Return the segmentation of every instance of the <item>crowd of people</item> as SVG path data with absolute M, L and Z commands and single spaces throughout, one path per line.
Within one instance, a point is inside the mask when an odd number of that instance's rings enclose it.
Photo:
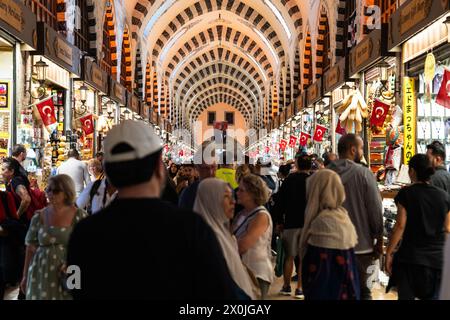
M 344 135 L 338 142 L 338 155 L 328 152 L 321 157 L 299 151 L 294 159 L 281 164 L 276 175 L 271 163 L 260 161 L 253 165 L 248 158 L 237 166 L 230 152 L 217 153 L 205 141 L 196 153 L 192 163 L 180 165 L 163 162 L 161 141 L 151 128 L 141 122 L 125 121 L 111 130 L 104 142 L 104 151 L 86 165 L 75 150 L 70 151 L 69 158 L 48 181 L 44 194 L 30 181 L 21 163 L 26 159 L 26 149 L 18 144 L 10 157 L 3 160 L 2 174 L 7 190 L 1 193 L 0 224 L 0 299 L 8 288 L 20 285 L 19 299 L 41 300 L 82 299 L 175 299 L 232 300 L 267 299 L 269 290 L 273 284 L 277 241 L 281 241 L 283 250 L 283 283 L 279 294 L 307 300 L 370 300 L 372 287 L 370 268 L 381 256 L 390 279 L 388 289 L 396 286 L 399 299 L 450 299 L 450 240 L 445 244 L 450 228 L 450 174 L 445 168 L 445 150 L 439 142 L 429 144 L 427 154 L 416 154 L 408 165 L 412 184 L 402 189 L 395 199 L 398 208 L 397 221 L 387 244 L 384 239 L 382 200 L 374 175 L 363 163 L 363 140 L 355 134 Z M 77 266 L 81 271 L 81 285 L 73 289 L 67 286 L 67 266 Z

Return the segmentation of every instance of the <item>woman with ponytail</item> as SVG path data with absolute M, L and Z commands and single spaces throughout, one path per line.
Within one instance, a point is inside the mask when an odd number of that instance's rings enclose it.
M 410 159 L 409 166 L 409 175 L 413 184 L 400 190 L 395 199 L 398 209 L 396 223 L 389 242 L 386 257 L 386 270 L 391 277 L 388 289 L 392 286 L 397 286 L 399 300 L 430 299 L 436 299 L 438 295 L 443 265 L 443 251 L 446 235 L 450 230 L 450 200 L 448 194 L 442 190 L 430 185 L 430 179 L 434 172 L 429 159 L 423 154 L 417 154 Z

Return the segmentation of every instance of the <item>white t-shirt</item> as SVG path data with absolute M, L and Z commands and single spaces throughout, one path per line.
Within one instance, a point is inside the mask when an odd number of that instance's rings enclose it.
M 91 181 L 89 173 L 86 164 L 81 161 L 74 158 L 70 158 L 62 164 L 57 170 L 57 174 L 64 174 L 68 175 L 74 180 L 75 186 L 77 196 L 79 196 L 83 190 Z
M 106 179 L 103 179 L 97 191 L 92 199 L 91 209 L 91 213 L 93 214 L 99 211 L 110 204 L 115 198 L 118 192 L 116 192 L 110 196 L 107 192 L 106 187 L 106 182 L 105 184 Z M 82 192 L 77 199 L 76 203 L 78 207 L 82 209 L 86 209 L 89 203 L 91 190 L 95 182 L 91 182 Z M 104 196 L 106 191 L 106 197 Z M 102 202 L 105 200 L 105 203 Z

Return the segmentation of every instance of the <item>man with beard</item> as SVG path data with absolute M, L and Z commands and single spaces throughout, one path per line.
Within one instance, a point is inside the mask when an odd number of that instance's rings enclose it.
M 361 299 L 366 300 L 371 300 L 371 294 L 370 285 L 368 282 L 369 276 L 368 271 L 376 256 L 382 254 L 383 216 L 382 200 L 380 194 L 376 181 L 371 171 L 360 164 L 363 154 L 363 140 L 358 136 L 353 134 L 349 134 L 342 137 L 339 141 L 338 146 L 339 160 L 330 164 L 328 168 L 337 172 L 340 176 L 346 192 L 346 198 L 344 205 L 356 229 L 358 239 L 358 243 L 355 249 L 360 280 L 361 292 Z

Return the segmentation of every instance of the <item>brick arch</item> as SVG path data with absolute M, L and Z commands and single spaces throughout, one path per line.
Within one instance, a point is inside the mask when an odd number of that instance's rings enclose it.
M 212 91 L 205 95 L 204 99 L 195 104 L 193 108 L 194 112 L 190 114 L 190 117 L 194 116 L 194 121 L 198 116 L 199 114 L 212 105 L 219 103 L 226 103 L 236 108 L 244 117 L 249 124 L 251 116 L 248 112 L 245 112 L 245 107 L 241 100 L 229 93 L 217 91 Z
M 104 70 L 113 77 L 117 76 L 117 41 L 115 27 L 115 15 L 112 1 L 110 7 L 105 7 L 105 16 L 103 26 L 103 33 L 102 50 L 103 56 L 100 63 L 103 70 Z
M 272 45 L 281 60 L 285 58 L 285 53 L 277 34 L 268 21 L 253 8 L 238 0 L 230 0 L 226 1 L 218 0 L 211 0 L 209 1 L 200 1 L 187 8 L 180 13 L 171 21 L 166 29 L 160 35 L 156 42 L 152 52 L 153 59 L 153 63 L 158 60 L 159 55 L 166 44 L 175 33 L 182 28 L 189 22 L 205 13 L 213 12 L 221 10 L 226 10 L 235 14 L 251 24 L 257 29 L 260 30 L 267 39 Z
M 313 74 L 312 53 L 312 49 L 311 36 L 309 30 L 306 35 L 305 42 L 304 57 L 303 62 L 303 89 L 306 89 L 311 83 L 312 85 L 313 78 Z
M 176 54 L 168 59 L 169 63 L 166 72 L 166 76 L 170 76 L 170 75 L 178 63 L 190 53 L 214 41 L 222 41 L 236 46 L 247 52 L 262 66 L 269 78 L 273 76 L 274 68 L 270 63 L 262 48 L 257 45 L 257 43 L 244 34 L 239 31 L 227 26 L 228 27 L 217 25 L 217 26 L 209 28 L 194 36 L 179 49 Z
M 151 69 L 151 65 L 149 61 L 147 61 L 145 71 L 145 94 L 144 99 L 147 104 L 151 105 L 152 101 L 152 82 Z
M 134 83 L 134 91 L 143 101 L 144 97 L 144 75 L 143 71 L 142 62 L 141 49 L 139 45 L 138 44 L 136 51 L 135 62 Z
M 195 87 L 193 87 L 189 94 L 189 96 L 185 96 L 184 102 L 188 101 L 192 101 L 193 98 L 201 92 L 211 87 L 217 87 L 217 85 L 221 85 L 233 88 L 244 98 L 249 101 L 255 106 L 257 106 L 258 102 L 254 96 L 250 93 L 248 88 L 243 88 L 241 84 L 234 79 L 229 77 L 225 77 L 217 75 L 214 75 L 202 81 L 197 83 Z
M 95 14 L 95 1 L 93 0 L 87 0 L 88 21 L 89 25 L 89 55 L 95 57 L 97 57 L 97 33 L 96 29 L 97 21 Z
M 245 59 L 237 55 L 228 49 L 224 48 L 214 48 L 194 59 L 190 61 L 186 61 L 186 65 L 182 71 L 179 74 L 175 80 L 175 84 L 176 92 L 179 85 L 187 78 L 200 68 L 205 65 L 211 63 L 211 61 L 222 61 L 234 65 L 238 68 L 245 70 L 253 79 L 261 89 L 262 94 L 265 95 L 265 84 L 263 80 L 262 76 L 256 68 Z
M 207 66 L 201 69 L 200 69 L 187 79 L 189 79 L 183 87 L 181 93 L 182 93 L 182 97 L 188 92 L 187 88 L 193 88 L 196 84 L 200 82 L 204 79 L 208 77 L 215 76 L 219 77 L 221 74 L 225 74 L 239 81 L 236 81 L 240 89 L 253 93 L 253 96 L 261 98 L 259 93 L 254 83 L 240 70 L 235 67 L 216 62 L 215 64 Z
M 131 48 L 131 44 L 129 32 L 127 27 L 125 27 L 123 35 L 122 47 L 121 62 L 120 83 L 128 89 L 128 91 L 132 91 L 132 69 Z
M 329 67 L 331 64 L 331 57 L 328 56 L 331 52 L 330 43 L 330 31 L 328 18 L 328 14 L 326 8 L 322 5 L 320 12 L 318 30 L 318 34 L 316 52 L 316 78 L 320 78 L 323 74 Z

